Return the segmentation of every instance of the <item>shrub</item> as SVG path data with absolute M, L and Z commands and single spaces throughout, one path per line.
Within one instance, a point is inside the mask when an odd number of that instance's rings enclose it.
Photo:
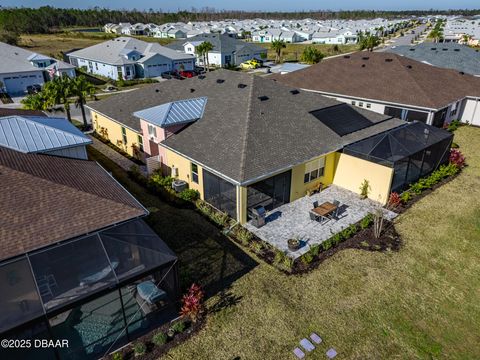
M 146 352 L 146 346 L 145 344 L 141 342 L 137 342 L 133 347 L 135 356 L 143 356 Z
M 291 257 L 287 256 L 285 256 L 282 261 L 281 266 L 284 270 L 291 271 L 291 270 L 293 266 L 294 261 Z
M 465 163 L 465 157 L 460 150 L 456 149 L 451 149 L 450 151 L 449 162 L 453 164 L 458 168 L 460 169 L 460 168 L 464 167 Z
M 237 235 L 237 239 L 244 245 L 247 246 L 249 242 L 250 242 L 252 238 L 252 234 L 247 230 L 243 228 L 240 228 L 237 232 L 236 237 Z
M 185 189 L 179 193 L 178 195 L 181 199 L 193 202 L 200 198 L 200 194 L 197 190 L 191 189 Z
M 171 189 L 172 187 L 172 183 L 174 180 L 174 178 L 170 176 L 162 176 L 162 175 L 158 173 L 154 173 L 156 174 L 151 175 L 150 180 L 155 184 L 157 184 L 163 187 Z
M 257 241 L 254 241 L 250 243 L 250 248 L 253 252 L 258 254 L 262 252 L 263 247 L 261 242 Z
M 183 295 L 182 300 L 181 312 L 179 313 L 183 316 L 187 316 L 193 321 L 191 322 L 196 322 L 199 317 L 203 311 L 203 305 L 202 301 L 204 296 L 203 292 L 199 286 L 195 284 L 192 284 L 187 293 Z
M 321 243 L 321 245 L 324 251 L 325 251 L 331 248 L 332 246 L 332 239 L 330 239 L 332 238 L 328 239 Z
M 408 191 L 403 192 L 400 196 L 401 201 L 405 204 L 406 203 L 412 198 L 412 194 Z
M 309 265 L 313 260 L 314 259 L 314 255 L 310 251 L 301 256 L 301 260 L 305 265 Z
M 392 192 L 389 197 L 389 199 L 387 205 L 390 209 L 394 209 L 398 207 L 401 203 L 401 199 L 399 194 L 396 192 Z
M 447 130 L 451 132 L 453 132 L 458 129 L 461 124 L 459 120 L 452 120 L 447 126 Z
M 123 354 L 119 351 L 120 352 L 115 352 L 112 357 L 113 360 L 123 360 Z
M 227 214 L 222 212 L 220 212 L 213 210 L 210 215 L 210 218 L 217 224 L 223 227 L 225 227 L 228 223 L 229 218 Z
M 212 210 L 211 208 L 205 201 L 201 200 L 197 200 L 196 205 L 199 210 L 205 215 L 209 217 L 211 216 Z
M 320 245 L 314 245 L 316 246 L 312 246 L 311 250 L 310 248 L 310 252 L 314 257 L 318 256 L 318 255 L 320 251 Z
M 452 141 L 451 148 L 454 149 L 458 149 L 459 147 L 459 145 L 457 143 L 453 142 Z
M 164 345 L 167 341 L 167 336 L 165 333 L 161 332 L 159 332 L 152 337 L 152 341 L 156 346 L 160 346 Z
M 359 191 L 360 189 L 360 194 L 361 198 L 367 198 L 371 188 L 368 180 L 366 179 L 364 179 L 360 186 Z
M 279 265 L 283 262 L 286 255 L 284 252 L 276 250 L 275 255 L 273 262 L 274 265 Z
M 328 240 L 330 240 L 331 246 L 334 246 L 341 242 L 343 239 L 343 231 L 341 231 L 341 232 L 334 235 Z
M 185 329 L 186 326 L 184 322 L 182 321 L 177 321 L 172 327 L 173 330 L 177 333 L 182 333 Z
M 367 214 L 360 222 L 360 227 L 362 230 L 367 228 L 371 225 L 373 221 L 373 217 L 372 214 Z

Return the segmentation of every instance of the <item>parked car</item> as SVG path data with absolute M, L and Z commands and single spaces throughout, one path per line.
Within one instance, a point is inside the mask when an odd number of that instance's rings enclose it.
M 26 92 L 29 94 L 35 94 L 41 91 L 41 85 L 37 84 L 32 84 L 34 85 L 28 85 L 26 89 Z
M 179 74 L 181 77 L 186 78 L 191 78 L 198 75 L 195 71 L 187 70 L 183 71 L 180 71 Z
M 241 69 L 255 69 L 259 67 L 261 67 L 261 63 L 257 60 L 256 59 L 252 59 L 244 62 L 240 64 Z
M 161 74 L 161 77 L 165 79 L 177 79 L 181 80 L 185 79 L 181 76 L 175 71 L 168 71 Z

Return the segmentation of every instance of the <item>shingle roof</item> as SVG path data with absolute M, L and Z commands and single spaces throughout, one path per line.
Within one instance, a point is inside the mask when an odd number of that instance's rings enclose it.
M 0 67 L 0 73 L 11 73 L 18 72 L 35 71 L 42 72 L 43 69 L 33 66 L 30 62 L 29 58 L 38 54 L 32 52 L 19 47 L 14 46 L 1 42 L 0 43 L 0 52 L 1 56 Z
M 433 109 L 439 109 L 453 102 L 468 96 L 480 96 L 480 79 L 470 75 L 462 75 L 457 70 L 443 69 L 422 63 L 399 55 L 388 53 L 381 53 L 359 52 L 354 54 L 328 59 L 305 69 L 282 75 L 274 74 L 271 78 L 288 85 L 306 89 L 361 98 L 422 107 Z
M 20 116 L 16 116 L 0 117 L 0 146 L 6 147 L 14 150 L 26 153 L 41 152 L 90 144 L 92 141 L 66 119 L 58 118 L 27 116 Z
M 224 70 L 216 70 L 203 77 L 197 77 L 180 81 L 168 81 L 143 87 L 133 92 L 118 94 L 107 99 L 93 103 L 91 107 L 118 121 L 135 119 L 139 129 L 139 119 L 130 114 L 144 109 L 174 101 L 206 97 L 207 101 L 202 118 L 185 129 L 167 139 L 165 145 L 181 153 L 239 183 L 306 161 L 318 156 L 340 149 L 345 145 L 404 123 L 401 119 L 392 119 L 388 116 L 361 109 L 354 109 L 376 124 L 365 129 L 340 137 L 312 115 L 311 111 L 339 104 L 340 102 L 312 92 L 300 91 L 297 95 L 291 92 L 294 88 L 282 85 L 269 79 L 239 72 Z M 262 102 L 263 95 L 269 98 Z
M 193 56 L 185 53 L 180 53 L 157 43 L 152 43 L 146 42 L 130 37 L 120 37 L 97 44 L 68 54 L 70 56 L 103 62 L 109 64 L 119 65 L 124 64 L 132 64 L 136 62 L 123 57 L 123 55 L 133 51 L 137 51 L 147 57 L 157 54 L 157 53 L 174 60 L 194 58 Z
M 93 231 L 146 214 L 146 210 L 104 170 L 94 162 L 39 154 L 26 154 L 0 147 L 0 182 L 2 186 L 0 197 L 0 260 L 15 256 L 26 252 Z
M 163 127 L 178 124 L 183 124 L 191 122 L 201 118 L 203 114 L 207 100 L 208 99 L 205 97 L 191 99 L 174 101 L 150 108 L 135 112 L 134 115 L 139 118 L 156 125 Z
M 37 110 L 16 109 L 14 108 L 1 108 L 0 106 L 0 117 L 17 115 L 24 116 L 46 116 L 46 115 L 43 111 Z
M 400 55 L 422 62 L 425 62 L 432 65 L 444 68 L 453 69 L 458 71 L 462 71 L 468 74 L 480 76 L 480 51 L 469 47 L 465 45 L 461 45 L 456 43 L 441 43 L 437 44 L 427 43 L 423 43 L 413 46 L 398 46 L 394 48 L 389 48 L 387 51 Z

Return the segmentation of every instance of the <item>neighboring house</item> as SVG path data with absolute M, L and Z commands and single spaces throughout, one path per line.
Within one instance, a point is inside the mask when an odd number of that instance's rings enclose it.
M 222 67 L 229 65 L 238 65 L 245 61 L 253 59 L 253 58 L 261 60 L 266 58 L 267 50 L 255 44 L 245 42 L 229 36 L 225 34 L 220 34 L 203 34 L 191 37 L 184 41 L 178 41 L 168 45 L 169 48 L 192 55 L 197 56 L 197 65 L 203 65 L 203 58 L 196 55 L 196 47 L 204 42 L 210 42 L 213 46 L 213 50 L 208 53 L 209 65 L 214 65 Z
M 14 116 L 8 116 L 0 117 L 0 146 L 24 153 L 40 153 L 71 158 L 88 160 L 86 145 L 91 144 L 92 140 L 86 136 L 78 129 L 66 119 L 41 116 L 12 115 Z
M 101 75 L 116 80 L 121 79 L 148 78 L 160 76 L 164 72 L 176 70 L 193 70 L 195 62 L 195 57 L 188 54 L 183 54 L 155 43 L 151 43 L 128 37 L 120 37 L 83 49 L 68 54 L 71 64 L 84 69 L 91 73 Z
M 363 107 L 382 114 L 390 115 L 409 121 L 417 120 L 437 127 L 441 127 L 455 118 L 476 125 L 480 125 L 480 79 L 456 70 L 444 69 L 422 63 L 397 54 L 369 52 L 359 52 L 353 54 L 327 59 L 308 68 L 283 75 L 272 75 L 271 78 L 285 84 L 316 92 L 359 107 Z
M 252 33 L 252 42 L 269 43 L 275 40 L 282 40 L 288 43 L 292 43 L 299 42 L 303 41 L 303 37 L 294 31 L 278 29 L 269 29 L 265 30 L 262 30 Z
M 480 49 L 474 49 L 467 46 L 453 43 L 422 43 L 414 46 L 407 45 L 390 48 L 387 51 L 410 58 L 414 60 L 435 66 L 445 68 L 452 69 L 476 76 L 480 78 Z
M 0 336 L 14 340 L 41 339 L 47 341 L 68 341 L 69 347 L 27 348 L 20 354 L 22 359 L 51 359 L 98 358 L 177 316 L 179 311 L 176 306 L 179 296 L 176 256 L 142 219 L 149 212 L 96 162 L 35 153 L 23 153 L 0 146 L 0 180 L 2 185 L 0 243 Z M 19 358 L 18 349 L 2 349 L 3 359 Z
M 424 175 L 446 160 L 452 136 L 449 132 L 417 122 L 410 124 L 400 119 L 358 108 L 312 92 L 301 91 L 258 76 L 226 70 L 218 70 L 202 76 L 179 82 L 166 82 L 152 85 L 127 94 L 119 94 L 91 105 L 92 114 L 100 114 L 115 127 L 135 121 L 143 135 L 149 171 L 161 167 L 162 172 L 187 182 L 190 188 L 198 190 L 201 198 L 244 224 L 248 220 L 250 209 L 257 205 L 263 205 L 269 210 L 302 197 L 321 182 L 325 186 L 335 184 L 358 193 L 361 181 L 368 179 L 372 185 L 371 198 L 382 203 L 386 202 L 392 189 L 399 189 L 408 185 L 405 172 L 397 171 L 389 159 L 379 163 L 375 158 L 366 158 L 365 154 L 343 153 L 345 148 L 374 136 L 395 137 L 394 131 L 402 134 L 409 133 L 416 141 L 413 147 L 415 153 L 429 151 L 429 166 L 409 175 L 408 182 Z M 384 146 L 378 150 L 378 158 L 392 156 Z M 402 156 L 410 156 L 409 150 L 403 149 Z M 412 148 L 412 143 L 404 145 Z
M 0 92 L 3 91 L 11 95 L 25 95 L 28 86 L 35 85 L 42 85 L 52 77 L 66 75 L 70 77 L 75 77 L 75 68 L 71 65 L 58 60 L 17 47 L 0 42 Z

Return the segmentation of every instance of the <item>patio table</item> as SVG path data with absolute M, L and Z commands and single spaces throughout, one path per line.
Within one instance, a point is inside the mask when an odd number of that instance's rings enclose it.
M 337 206 L 332 203 L 328 202 L 326 202 L 311 210 L 315 213 L 315 214 L 323 218 L 327 218 L 326 217 L 337 209 Z

